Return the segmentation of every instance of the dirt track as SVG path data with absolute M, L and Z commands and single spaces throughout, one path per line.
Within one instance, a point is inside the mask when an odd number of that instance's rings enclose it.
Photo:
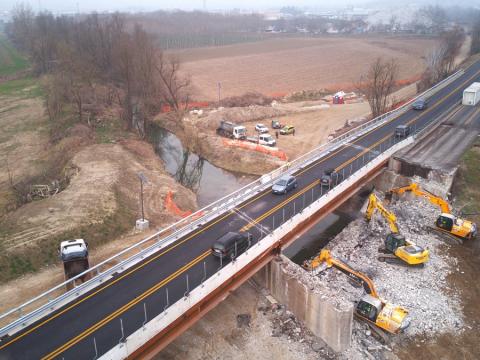
M 333 37 L 323 37 L 321 38 L 293 38 L 268 40 L 260 42 L 219 47 L 182 50 L 173 52 L 182 59 L 184 72 L 189 73 L 195 86 L 195 98 L 213 101 L 218 99 L 218 83 L 221 82 L 221 97 L 240 95 L 248 91 L 257 91 L 265 94 L 286 93 L 308 89 L 333 88 L 340 90 L 346 86 L 350 86 L 368 69 L 368 65 L 377 57 L 395 58 L 400 66 L 399 79 L 411 78 L 421 73 L 424 68 L 422 57 L 434 46 L 436 40 L 421 38 L 413 38 L 357 37 L 353 38 Z

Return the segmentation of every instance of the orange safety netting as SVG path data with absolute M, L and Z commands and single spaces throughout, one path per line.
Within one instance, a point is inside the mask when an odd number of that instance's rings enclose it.
M 223 143 L 225 146 L 238 147 L 247 149 L 260 152 L 274 156 L 284 161 L 288 160 L 287 156 L 283 151 L 270 149 L 261 145 L 252 143 L 245 141 L 231 140 L 227 139 L 223 139 Z
M 179 216 L 184 217 L 188 216 L 192 214 L 192 211 L 184 211 L 179 208 L 176 204 L 173 199 L 173 195 L 172 191 L 169 191 L 165 199 L 165 208 L 172 213 Z

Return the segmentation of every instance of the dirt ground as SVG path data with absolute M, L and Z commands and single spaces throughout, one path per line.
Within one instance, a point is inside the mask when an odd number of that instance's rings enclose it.
M 285 153 L 290 161 L 326 142 L 328 137 L 347 124 L 366 119 L 370 113 L 369 103 L 359 98 L 349 103 L 339 105 L 334 105 L 327 103 L 323 100 L 285 103 L 277 103 L 267 106 L 254 106 L 238 108 L 221 108 L 210 110 L 206 110 L 200 115 L 188 114 L 184 119 L 184 126 L 180 127 L 163 115 L 158 116 L 156 120 L 159 125 L 166 128 L 176 134 L 186 146 L 213 164 L 224 169 L 241 173 L 256 175 L 264 175 L 284 163 L 279 158 L 249 149 L 226 147 L 223 143 L 223 138 L 215 134 L 215 130 L 222 119 L 246 126 L 248 136 L 258 135 L 254 128 L 258 122 L 268 126 L 270 135 L 275 136 L 275 132 L 271 127 L 271 119 L 278 119 L 282 124 L 295 126 L 295 135 L 279 135 L 277 149 Z M 397 101 L 407 100 L 415 96 L 416 92 L 415 83 L 398 90 L 391 96 Z
M 280 150 L 285 152 L 290 160 L 294 159 L 326 142 L 329 136 L 336 130 L 342 127 L 349 120 L 353 120 L 367 117 L 370 112 L 369 106 L 367 102 L 361 102 L 357 103 L 340 105 L 328 105 L 328 108 L 311 112 L 299 113 L 294 113 L 276 118 L 282 124 L 295 126 L 295 135 L 279 135 L 277 142 L 277 146 Z M 262 123 L 270 128 L 270 120 L 256 122 L 256 121 L 245 124 L 247 128 L 247 132 L 251 134 L 255 134 L 254 128 L 256 123 Z M 270 129 L 270 134 L 274 137 L 275 131 Z
M 46 148 L 48 144 L 48 132 L 46 126 L 46 118 L 43 114 L 43 104 L 42 99 L 36 98 L 22 98 L 0 97 L 0 127 L 2 131 L 0 139 L 0 217 L 4 212 L 7 205 L 12 202 L 13 195 L 9 189 L 11 180 L 14 184 L 18 179 L 38 175 L 41 171 L 42 165 L 46 155 Z
M 251 91 L 257 91 L 268 95 L 282 93 L 289 93 L 309 89 L 331 88 L 341 90 L 342 85 L 351 85 L 358 80 L 361 74 L 366 72 L 370 63 L 379 56 L 396 59 L 400 66 L 399 79 L 409 79 L 420 74 L 424 68 L 424 62 L 422 58 L 435 45 L 436 41 L 428 38 L 350 37 L 323 37 L 319 38 L 295 38 L 273 39 L 259 42 L 227 46 L 180 50 L 171 52 L 182 60 L 183 71 L 190 75 L 195 88 L 194 94 L 196 98 L 212 101 L 218 100 L 218 83 L 221 84 L 221 98 L 238 95 Z
M 267 303 L 264 296 L 248 283 L 246 283 L 234 292 L 224 301 L 168 346 L 154 359 L 159 360 L 184 360 L 233 359 L 245 360 L 256 359 L 301 360 L 319 359 L 319 355 L 312 348 L 301 343 L 290 340 L 283 336 L 272 336 L 272 325 L 270 313 L 259 312 L 258 307 L 263 307 Z M 238 327 L 236 318 L 241 314 L 251 315 L 250 326 Z
M 2 243 L 7 250 L 26 245 L 32 245 L 46 238 L 86 224 L 94 225 L 100 223 L 106 218 L 114 213 L 121 204 L 117 203 L 116 191 L 121 192 L 137 215 L 141 215 L 139 203 L 139 181 L 136 175 L 141 172 L 147 177 L 148 183 L 144 189 L 145 217 L 150 220 L 153 226 L 162 226 L 175 220 L 175 215 L 167 213 L 164 208 L 164 199 L 169 189 L 178 194 L 177 200 L 181 208 L 193 209 L 197 206 L 194 194 L 178 185 L 165 171 L 150 145 L 140 141 L 126 140 L 116 144 L 95 144 L 80 150 L 71 161 L 71 166 L 77 169 L 77 173 L 71 180 L 67 189 L 49 198 L 28 203 L 7 216 L 15 226 Z

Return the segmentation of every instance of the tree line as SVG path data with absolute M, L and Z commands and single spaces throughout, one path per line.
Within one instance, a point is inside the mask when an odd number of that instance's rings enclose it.
M 180 75 L 180 62 L 176 58 L 166 57 L 151 35 L 147 33 L 141 25 L 129 23 L 122 14 L 105 15 L 93 14 L 81 16 L 55 16 L 47 11 L 35 15 L 28 7 L 20 6 L 13 11 L 12 21 L 7 25 L 7 34 L 16 46 L 28 54 L 32 62 L 33 72 L 37 75 L 46 75 L 45 82 L 46 107 L 50 119 L 54 120 L 61 116 L 66 106 L 73 106 L 78 120 L 92 126 L 92 121 L 104 107 L 118 106 L 120 114 L 128 130 L 135 130 L 144 137 L 148 121 L 165 103 L 175 110 L 180 110 L 188 100 L 190 80 Z

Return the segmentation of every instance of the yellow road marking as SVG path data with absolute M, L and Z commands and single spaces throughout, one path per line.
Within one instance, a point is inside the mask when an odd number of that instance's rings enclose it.
M 289 197 L 274 207 L 258 217 L 240 229 L 240 232 L 247 231 L 251 228 L 270 215 L 290 202 L 306 192 L 319 183 L 319 180 L 316 180 L 310 184 L 306 187 L 300 191 Z
M 43 360 L 52 359 L 61 353 L 74 345 L 95 331 L 109 322 L 117 316 L 122 314 L 132 307 L 137 304 L 169 282 L 177 277 L 207 257 L 212 251 L 208 250 L 193 261 L 185 265 L 157 284 L 146 291 L 141 295 L 135 298 L 91 327 L 87 329 L 52 352 L 41 359 Z

